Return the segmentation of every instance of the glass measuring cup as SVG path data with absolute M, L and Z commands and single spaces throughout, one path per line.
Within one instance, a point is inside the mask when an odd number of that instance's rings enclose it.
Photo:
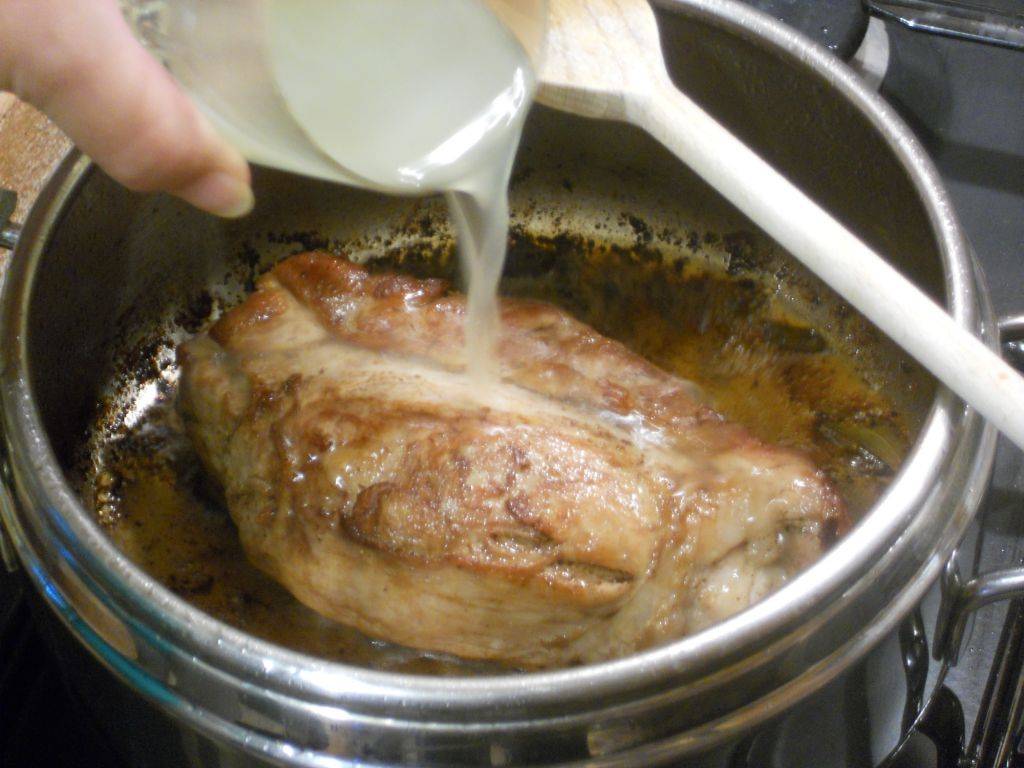
M 532 96 L 533 77 L 529 63 L 536 65 L 542 53 L 546 5 L 544 0 L 330 0 L 121 0 L 122 8 L 137 35 L 182 84 L 223 136 L 254 162 L 325 179 L 392 193 L 424 193 L 450 188 L 474 155 L 487 151 L 488 125 L 507 118 Z M 496 33 L 509 42 L 508 50 L 492 44 Z M 517 55 L 527 66 L 516 67 Z

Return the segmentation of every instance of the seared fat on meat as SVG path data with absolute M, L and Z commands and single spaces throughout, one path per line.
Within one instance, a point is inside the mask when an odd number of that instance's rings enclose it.
M 613 658 L 701 629 L 760 600 L 821 555 L 825 544 L 847 525 L 843 504 L 822 473 L 797 452 L 764 444 L 702 403 L 695 385 L 668 374 L 551 305 L 525 300 L 503 300 L 499 350 L 501 382 L 484 388 L 463 374 L 465 298 L 440 281 L 378 274 L 323 252 L 295 255 L 259 280 L 257 291 L 207 333 L 181 346 L 180 410 L 202 461 L 221 487 L 248 557 L 314 610 L 378 638 L 426 650 L 538 669 Z

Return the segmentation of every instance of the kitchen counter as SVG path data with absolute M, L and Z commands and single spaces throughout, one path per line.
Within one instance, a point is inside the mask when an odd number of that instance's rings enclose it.
M 19 195 L 19 204 L 14 216 L 14 221 L 23 222 L 29 208 L 52 171 L 61 158 L 69 151 L 71 144 L 67 137 L 39 112 L 7 93 L 0 92 L 0 187 L 15 190 Z

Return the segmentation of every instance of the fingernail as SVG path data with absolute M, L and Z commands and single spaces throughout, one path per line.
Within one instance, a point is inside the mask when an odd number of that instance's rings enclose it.
M 223 172 L 214 172 L 204 176 L 176 193 L 181 199 L 201 209 L 225 218 L 238 218 L 246 215 L 252 211 L 255 201 L 251 187 L 233 175 Z

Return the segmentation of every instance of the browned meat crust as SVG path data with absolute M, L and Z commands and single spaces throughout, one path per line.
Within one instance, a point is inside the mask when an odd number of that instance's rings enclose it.
M 323 252 L 293 256 L 260 280 L 257 291 L 204 335 L 182 346 L 181 412 L 204 463 L 224 487 L 227 504 L 250 558 L 320 613 L 379 637 L 409 646 L 537 668 L 607 659 L 699 629 L 759 600 L 821 554 L 823 542 L 847 525 L 844 507 L 823 475 L 797 453 L 763 444 L 704 405 L 695 386 L 668 374 L 550 305 L 520 300 L 502 302 L 501 384 L 485 392 L 462 374 L 464 299 L 440 281 L 376 274 Z

